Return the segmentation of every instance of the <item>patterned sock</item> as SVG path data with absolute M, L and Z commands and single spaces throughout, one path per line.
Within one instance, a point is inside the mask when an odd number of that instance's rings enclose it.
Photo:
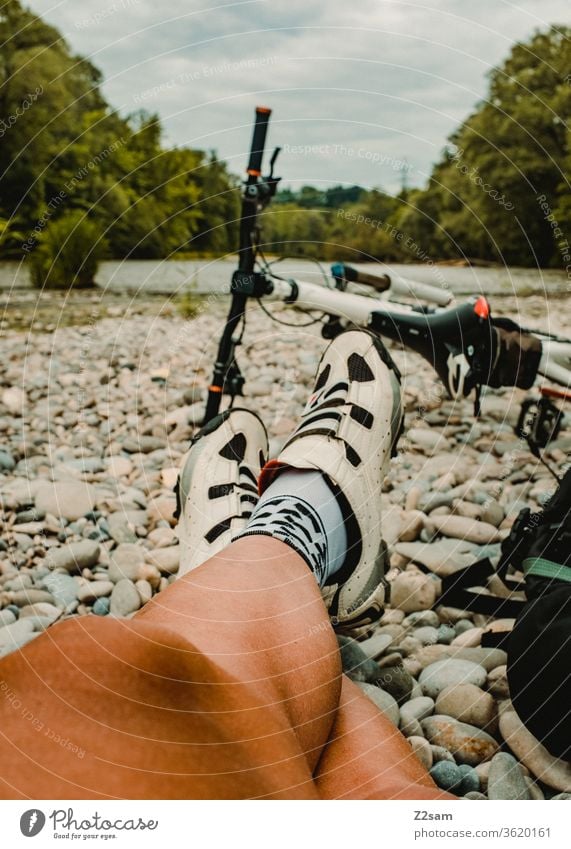
M 347 538 L 341 510 L 334 495 L 319 471 L 287 469 L 278 476 L 260 498 L 246 527 L 235 539 L 253 535 L 267 535 L 283 541 L 295 550 L 306 562 L 314 574 L 320 587 L 342 566 L 346 556 Z

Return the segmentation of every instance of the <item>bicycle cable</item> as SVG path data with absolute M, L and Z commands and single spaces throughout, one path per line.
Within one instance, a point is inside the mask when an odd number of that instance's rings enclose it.
M 323 312 L 316 317 L 313 317 L 310 311 L 299 308 L 301 312 L 307 315 L 312 316 L 312 320 L 304 323 L 288 322 L 278 318 L 271 313 L 263 304 L 261 298 L 256 298 L 261 309 L 272 321 L 286 327 L 295 328 L 303 328 L 311 326 L 318 323 L 324 323 L 324 318 L 327 314 Z M 256 253 L 261 257 L 261 261 L 258 261 L 261 269 L 271 277 L 275 279 L 287 282 L 287 278 L 282 277 L 272 271 L 272 265 L 289 257 L 280 257 L 272 263 L 266 257 L 262 249 L 256 245 Z M 327 277 L 321 263 L 317 260 L 309 260 L 316 263 L 319 267 L 327 283 Z

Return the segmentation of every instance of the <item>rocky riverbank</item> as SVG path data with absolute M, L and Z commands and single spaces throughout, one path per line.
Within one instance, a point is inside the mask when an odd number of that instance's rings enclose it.
M 130 616 L 177 577 L 178 558 L 173 487 L 180 461 L 203 414 L 203 401 L 226 302 L 211 297 L 191 322 L 162 311 L 98 315 L 81 325 L 34 334 L 9 330 L 4 332 L 0 387 L 0 491 L 4 513 L 0 546 L 0 657 L 20 648 L 58 620 L 75 615 Z M 483 556 L 497 557 L 499 545 L 522 505 L 538 510 L 553 491 L 553 479 L 513 431 L 524 391 L 489 391 L 483 399 L 481 419 L 474 420 L 472 402 L 450 403 L 430 368 L 418 357 L 392 348 L 403 374 L 407 429 L 388 477 L 383 498 L 384 532 L 392 551 L 392 603 L 372 635 L 360 642 L 341 639 L 344 668 L 402 731 L 439 785 L 467 798 L 518 799 L 562 798 L 571 793 L 571 767 L 550 757 L 519 723 L 509 700 L 503 650 L 481 647 L 482 636 L 490 629 L 508 630 L 513 623 L 438 605 L 442 578 Z M 292 328 L 275 325 L 256 307 L 251 309 L 239 358 L 247 381 L 244 403 L 263 415 L 270 433 L 272 454 L 278 451 L 304 404 L 324 343 L 316 326 Z M 543 313 L 540 298 L 502 302 L 503 310 L 535 324 Z M 571 429 L 568 422 L 545 455 L 556 468 L 566 464 L 571 443 Z M 274 308 L 282 320 L 304 323 L 307 317 Z M 506 596 L 505 587 L 495 578 L 483 591 Z M 548 329 L 569 331 L 562 311 Z

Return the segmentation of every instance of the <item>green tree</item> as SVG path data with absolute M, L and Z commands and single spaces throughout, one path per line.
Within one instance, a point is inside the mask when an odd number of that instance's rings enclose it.
M 461 255 L 524 265 L 561 265 L 561 253 L 555 229 L 539 199 L 544 197 L 548 208 L 561 215 L 561 226 L 569 227 L 568 198 L 570 176 L 568 121 L 571 117 L 571 28 L 553 26 L 546 32 L 537 32 L 528 44 L 516 44 L 505 63 L 491 73 L 488 97 L 452 136 L 442 160 L 434 169 L 428 188 L 412 200 L 413 208 L 400 214 L 400 223 L 436 247 L 443 256 Z

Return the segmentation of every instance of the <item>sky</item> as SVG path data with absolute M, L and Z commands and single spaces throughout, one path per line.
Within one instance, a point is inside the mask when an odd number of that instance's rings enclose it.
M 160 113 L 167 144 L 215 149 L 235 174 L 245 169 L 255 105 L 260 104 L 273 108 L 268 145 L 282 147 L 278 170 L 287 186 L 351 184 L 397 191 L 405 181 L 408 186 L 424 185 L 446 142 L 447 137 L 486 95 L 488 71 L 505 59 L 513 43 L 552 23 L 570 23 L 570 0 L 428 0 L 424 3 L 401 0 L 222 0 L 80 0 L 27 0 L 29 7 L 63 32 L 73 51 L 87 56 L 104 73 L 104 94 L 123 115 L 142 109 Z

